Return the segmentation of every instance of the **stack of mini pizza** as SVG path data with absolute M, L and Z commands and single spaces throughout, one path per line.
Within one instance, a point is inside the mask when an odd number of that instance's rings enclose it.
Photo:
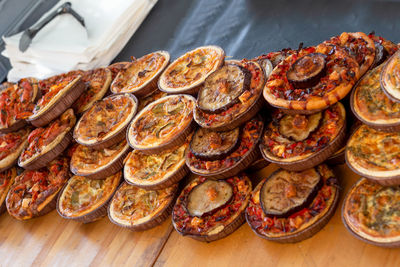
M 351 169 L 364 177 L 355 184 L 344 201 L 342 219 L 349 231 L 361 239 L 380 246 L 399 246 L 400 160 L 400 52 L 395 44 L 374 34 L 345 32 L 315 46 L 269 53 L 250 60 L 226 60 L 224 50 L 217 46 L 202 46 L 187 52 L 170 63 L 170 54 L 165 51 L 157 51 L 128 62 L 117 62 L 107 67 L 86 71 L 76 70 L 38 81 L 32 78 L 23 79 L 16 83 L 3 83 L 0 88 L 0 212 L 6 209 L 16 219 L 25 220 L 45 214 L 56 208 L 61 217 L 85 223 L 93 222 L 107 215 L 112 223 L 138 232 L 160 225 L 172 213 L 172 225 L 181 234 L 202 241 L 210 242 L 229 236 L 246 221 L 258 236 L 276 242 L 299 242 L 314 235 L 326 225 L 335 211 L 339 197 L 339 183 L 329 165 L 347 163 Z M 281 167 L 267 177 L 260 177 L 256 172 L 270 163 Z M 254 190 L 250 177 L 252 171 Z M 180 182 L 183 189 L 178 192 Z

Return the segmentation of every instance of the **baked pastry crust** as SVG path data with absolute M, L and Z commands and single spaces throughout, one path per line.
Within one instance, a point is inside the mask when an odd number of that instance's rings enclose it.
M 325 165 L 320 165 L 316 167 L 323 180 L 323 185 L 316 195 L 314 199 L 309 205 L 289 216 L 278 218 L 274 216 L 267 216 L 262 209 L 260 202 L 260 191 L 262 186 L 267 178 L 260 182 L 254 190 L 250 199 L 249 205 L 246 209 L 246 219 L 251 228 L 259 236 L 271 240 L 279 242 L 297 242 L 305 239 L 311 236 L 320 230 L 327 222 L 332 215 L 337 205 L 339 192 L 337 183 L 331 170 Z M 285 170 L 277 170 L 286 172 Z
M 195 99 L 189 95 L 179 94 L 181 95 L 170 95 L 159 99 L 146 106 L 132 121 L 127 133 L 128 142 L 135 149 L 150 153 L 159 148 L 167 149 L 176 146 L 181 145 L 185 142 L 187 135 L 192 131 L 193 111 L 195 104 Z
M 22 152 L 28 144 L 28 136 L 32 130 L 29 128 L 23 128 L 17 131 L 5 134 L 0 134 L 0 171 L 3 171 L 13 166 L 18 160 L 18 158 Z
M 87 146 L 93 146 L 97 149 L 103 148 L 98 146 L 103 144 L 117 135 L 121 134 L 120 138 L 117 139 L 107 146 L 110 146 L 122 140 L 126 136 L 123 132 L 136 113 L 137 107 L 137 99 L 133 95 L 126 93 L 121 94 L 117 94 L 109 96 L 100 101 L 96 102 L 79 120 L 74 130 L 74 138 L 77 143 Z
M 19 220 L 25 220 L 46 214 L 55 208 L 57 195 L 69 177 L 69 168 L 68 159 L 64 157 L 59 157 L 51 162 L 44 168 L 37 170 L 26 170 L 20 175 L 15 178 L 15 182 L 10 189 L 6 199 L 6 204 L 8 212 L 10 215 Z
M 283 109 L 288 112 L 291 111 L 298 113 L 306 114 L 315 113 L 334 104 L 346 96 L 350 91 L 360 76 L 359 66 L 355 59 L 348 54 L 345 49 L 335 45 L 323 43 L 315 47 L 305 48 L 287 57 L 277 66 L 273 70 L 265 86 L 263 94 L 266 100 L 273 106 Z M 305 89 L 296 88 L 288 81 L 286 74 L 292 65 L 300 58 L 311 53 L 320 53 L 326 56 L 326 71 L 317 84 L 311 88 L 303 88 Z
M 70 178 L 61 192 L 57 204 L 57 210 L 62 217 L 71 219 L 80 217 L 87 215 L 105 205 L 112 197 L 118 186 L 122 176 L 122 172 L 118 172 L 102 180 L 93 180 L 80 176 L 74 176 Z
M 230 201 L 217 209 L 207 213 L 199 217 L 190 215 L 187 209 L 189 193 L 198 185 L 203 183 L 208 180 L 204 177 L 197 178 L 190 182 L 183 190 L 179 196 L 174 207 L 172 215 L 172 219 L 174 227 L 180 234 L 204 241 L 213 241 L 221 238 L 232 232 L 243 223 L 240 219 L 248 203 L 251 193 L 252 186 L 250 179 L 244 174 L 240 174 L 224 180 L 232 186 L 233 190 L 233 195 Z M 206 197 L 214 198 L 213 194 L 211 191 Z M 230 229 L 230 225 L 238 223 L 235 227 L 235 229 Z
M 18 161 L 18 165 L 23 168 L 30 169 L 36 169 L 45 166 L 50 161 L 62 153 L 69 144 L 72 139 L 71 136 L 71 132 L 76 122 L 76 118 L 71 108 L 66 111 L 59 118 L 44 128 L 37 128 L 30 133 L 28 137 L 28 145 L 21 154 Z M 37 167 L 38 161 L 41 161 L 38 166 Z
M 159 77 L 169 63 L 170 59 L 170 54 L 166 51 L 156 51 L 137 59 L 130 63 L 122 69 L 114 80 L 111 86 L 111 91 L 114 93 L 132 93 L 138 96 L 146 96 L 157 88 L 157 82 Z
M 399 216 L 400 190 L 400 186 L 386 187 L 373 182 L 365 178 L 361 178 L 349 191 L 344 201 L 342 212 L 342 219 L 348 229 L 359 238 L 365 241 L 370 242 L 376 245 L 385 246 L 391 246 L 400 247 L 400 225 L 398 221 Z
M 204 47 L 199 47 L 184 54 L 169 65 L 161 75 L 158 84 L 159 89 L 167 93 L 188 93 L 190 94 L 198 92 L 199 87 L 210 74 L 224 64 L 225 53 L 223 49 L 217 46 L 202 46 Z
M 33 78 L 24 78 L 19 81 L 15 84 L 11 83 L 3 83 L 0 89 L 0 132 L 6 133 L 18 130 L 26 125 L 25 119 L 26 119 L 31 115 L 33 110 L 35 106 L 35 102 L 39 95 L 37 80 Z
M 129 228 L 132 230 L 137 231 L 146 230 L 154 227 L 163 222 L 170 214 L 177 190 L 178 186 L 176 185 L 155 191 L 142 189 L 128 184 L 124 181 L 118 189 L 113 198 L 109 206 L 108 213 L 109 219 L 114 223 L 120 226 Z

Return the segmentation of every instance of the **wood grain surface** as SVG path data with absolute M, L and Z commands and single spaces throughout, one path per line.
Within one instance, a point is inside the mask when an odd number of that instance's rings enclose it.
M 314 237 L 296 244 L 280 244 L 261 239 L 255 235 L 247 224 L 242 225 L 236 232 L 224 239 L 208 244 L 183 237 L 174 231 L 169 220 L 154 229 L 143 232 L 133 232 L 118 227 L 112 224 L 105 218 L 97 222 L 85 225 L 76 222 L 63 219 L 54 211 L 42 217 L 25 222 L 16 221 L 7 214 L 0 215 L 0 266 L 137 266 L 281 266 L 400 266 L 400 249 L 389 249 L 376 247 L 360 241 L 347 232 L 340 219 L 339 208 L 330 222 L 318 233 Z M 334 168 L 343 188 L 341 194 L 341 205 L 345 192 L 359 177 L 350 171 L 345 165 Z M 277 166 L 271 165 L 252 176 L 254 183 L 270 174 Z

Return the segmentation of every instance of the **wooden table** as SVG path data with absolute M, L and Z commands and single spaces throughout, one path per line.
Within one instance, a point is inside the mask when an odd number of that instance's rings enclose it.
M 127 266 L 187 266 L 191 265 L 200 266 L 325 266 L 400 266 L 400 249 L 388 249 L 376 247 L 360 241 L 348 233 L 341 221 L 339 208 L 329 223 L 318 233 L 313 237 L 297 244 L 280 244 L 267 241 L 256 236 L 247 224 L 240 227 L 236 232 L 224 239 L 208 244 L 183 237 L 174 231 L 169 220 L 154 229 L 143 232 L 133 232 L 118 227 L 109 222 L 108 218 L 86 225 L 63 219 L 54 211 L 45 216 L 25 222 L 16 221 L 7 214 L 0 215 L 0 266 Z M 359 177 L 351 172 L 345 165 L 334 167 L 343 187 L 340 208 L 344 194 Z M 254 180 L 263 178 L 274 170 L 277 166 L 272 165 L 253 175 Z

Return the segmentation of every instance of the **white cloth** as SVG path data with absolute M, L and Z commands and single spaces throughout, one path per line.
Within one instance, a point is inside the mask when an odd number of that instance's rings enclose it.
M 22 33 L 7 37 L 3 37 L 6 45 L 2 54 L 10 59 L 12 67 L 8 74 L 8 81 L 16 81 L 24 77 L 33 77 L 41 79 L 57 74 L 76 69 L 86 70 L 108 65 L 123 48 L 158 0 L 69 0 L 72 4 L 72 8 L 85 19 L 86 29 L 70 14 L 59 15 L 44 27 L 34 38 L 28 49 L 24 53 L 19 50 L 19 43 Z M 44 15 L 43 18 L 56 9 L 66 1 L 61 2 Z

